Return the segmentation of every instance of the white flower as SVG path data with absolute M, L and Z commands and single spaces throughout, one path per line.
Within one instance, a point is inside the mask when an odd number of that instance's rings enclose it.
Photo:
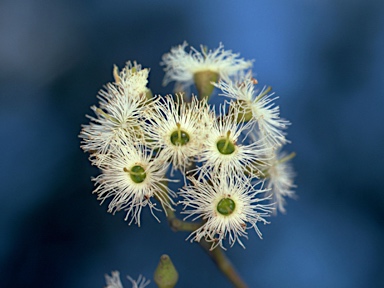
M 148 83 L 148 79 L 149 69 L 142 69 L 141 65 L 134 61 L 135 62 L 128 61 L 123 69 L 119 73 L 117 66 L 114 66 L 115 85 L 121 87 L 124 94 L 128 97 L 133 97 L 141 99 L 146 99 L 146 94 L 150 90 L 146 87 Z
M 149 118 L 151 125 L 147 125 L 145 129 L 148 139 L 147 144 L 155 149 L 161 149 L 159 157 L 164 159 L 164 161 L 171 161 L 173 165 L 173 169 L 180 169 L 184 171 L 190 164 L 192 159 L 200 153 L 202 144 L 207 136 L 207 126 L 209 123 L 207 120 L 209 113 L 209 107 L 206 101 L 199 101 L 193 96 L 190 103 L 185 103 L 182 99 L 181 95 L 177 95 L 177 99 L 175 101 L 172 96 L 168 95 L 163 99 L 152 106 L 154 111 Z
M 223 77 L 228 77 L 234 75 L 240 71 L 248 68 L 252 66 L 252 61 L 246 61 L 242 58 L 238 58 L 240 54 L 235 54 L 229 50 L 225 50 L 222 44 L 214 50 L 207 51 L 206 47 L 201 46 L 201 52 L 192 47 L 190 49 L 189 53 L 184 50 L 188 45 L 186 41 L 183 44 L 172 48 L 170 53 L 163 54 L 161 65 L 165 66 L 164 71 L 166 72 L 163 83 L 165 85 L 172 81 L 176 81 L 176 83 L 180 84 L 183 90 L 190 86 L 194 81 L 194 75 L 199 72 L 210 71 L 218 74 L 220 78 Z
M 112 271 L 112 276 L 110 276 L 106 274 L 105 277 L 107 286 L 104 287 L 106 288 L 123 288 L 123 286 L 120 279 L 120 273 L 117 271 Z
M 232 109 L 231 115 L 223 115 L 225 110 L 225 105 L 221 107 L 220 116 L 214 120 L 213 125 L 204 144 L 200 159 L 204 163 L 202 167 L 202 172 L 204 170 L 217 172 L 221 171 L 223 174 L 232 175 L 236 174 L 242 176 L 246 170 L 254 176 L 257 176 L 261 171 L 256 167 L 265 162 L 265 155 L 271 149 L 260 141 L 255 141 L 247 144 L 244 134 L 249 133 L 249 128 L 253 125 L 252 122 L 245 123 L 243 122 L 237 123 L 239 112 L 237 109 Z M 239 138 L 242 134 L 243 139 Z
M 266 194 L 271 196 L 271 201 L 277 208 L 281 213 L 286 213 L 285 206 L 286 202 L 285 197 L 295 198 L 295 193 L 293 189 L 296 187 L 293 181 L 295 174 L 289 160 L 295 156 L 294 153 L 287 155 L 276 151 L 274 157 L 269 160 L 269 167 L 265 172 L 266 186 L 269 190 Z
M 106 275 L 105 276 L 107 286 L 104 288 L 123 288 L 123 286 L 120 279 L 120 273 L 117 271 L 112 271 L 112 276 Z M 150 280 L 146 280 L 146 278 L 141 275 L 138 276 L 140 277 L 136 280 L 133 279 L 129 276 L 126 277 L 131 281 L 132 285 L 132 288 L 145 288 L 150 282 Z
M 249 73 L 244 75 L 236 81 L 231 81 L 228 77 L 225 81 L 221 80 L 218 84 L 214 85 L 223 91 L 222 95 L 237 100 L 236 103 L 245 114 L 245 119 L 250 118 L 255 119 L 260 132 L 265 136 L 268 143 L 274 147 L 280 147 L 288 142 L 283 131 L 290 123 L 286 120 L 280 118 L 280 111 L 279 106 L 274 105 L 273 101 L 279 97 L 272 98 L 274 93 L 268 94 L 268 90 L 264 88 L 259 92 L 255 89 L 255 78 L 254 80 Z M 251 113 L 251 117 L 248 117 L 247 113 Z
M 124 209 L 128 212 L 125 218 L 131 224 L 133 221 L 140 226 L 140 215 L 142 208 L 148 205 L 153 216 L 159 221 L 152 210 L 159 210 L 152 201 L 153 196 L 160 202 L 162 207 L 166 206 L 171 210 L 174 203 L 170 197 L 175 197 L 175 193 L 168 189 L 166 182 L 165 174 L 168 168 L 167 163 L 158 158 L 151 159 L 151 151 L 147 151 L 141 146 L 131 146 L 129 140 L 114 144 L 112 152 L 107 155 L 97 155 L 100 159 L 102 174 L 95 178 L 94 180 L 98 186 L 93 192 L 98 194 L 98 199 L 104 202 L 107 198 L 112 197 L 108 207 L 108 212 L 114 213 Z
M 110 150 L 111 143 L 119 140 L 122 134 L 130 138 L 133 142 L 137 142 L 140 138 L 142 127 L 144 114 L 147 109 L 145 100 L 135 97 L 129 97 L 125 95 L 123 90 L 118 85 L 110 83 L 106 85 L 106 90 L 99 91 L 100 109 L 95 106 L 91 107 L 94 111 L 97 117 L 87 116 L 91 121 L 89 125 L 84 125 L 79 137 L 83 139 L 81 146 L 83 150 L 92 154 L 97 153 L 107 154 Z
M 261 233 L 257 226 L 258 222 L 268 223 L 264 218 L 270 215 L 272 209 L 270 204 L 260 204 L 268 198 L 259 198 L 258 194 L 266 192 L 265 190 L 256 188 L 260 183 L 253 185 L 245 178 L 240 178 L 225 174 L 217 175 L 213 174 L 209 180 L 200 181 L 190 176 L 191 186 L 186 186 L 180 191 L 180 195 L 184 198 L 181 202 L 184 206 L 185 211 L 182 212 L 189 215 L 185 218 L 194 217 L 194 220 L 201 218 L 204 224 L 190 235 L 191 241 L 199 241 L 204 238 L 207 242 L 212 242 L 211 251 L 219 245 L 224 249 L 223 241 L 228 238 L 231 247 L 237 242 L 244 248 L 245 248 L 239 237 L 247 237 L 247 229 L 253 228 L 261 239 Z M 185 208 L 191 208 L 190 210 Z
M 141 275 L 140 274 L 137 280 L 134 280 L 129 276 L 126 277 L 131 281 L 132 285 L 132 288 L 145 288 L 148 284 L 149 286 L 150 280 L 146 280 L 146 278 Z

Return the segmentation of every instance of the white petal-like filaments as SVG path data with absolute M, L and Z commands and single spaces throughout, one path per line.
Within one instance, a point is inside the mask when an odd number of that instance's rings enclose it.
M 107 154 L 111 149 L 111 143 L 119 140 L 121 133 L 135 142 L 141 141 L 141 137 L 144 113 L 147 109 L 146 104 L 142 99 L 131 97 L 126 97 L 121 89 L 115 85 L 110 83 L 106 85 L 106 90 L 101 90 L 99 93 L 100 104 L 98 109 L 96 106 L 91 107 L 94 111 L 97 117 L 87 116 L 91 119 L 90 124 L 84 125 L 79 137 L 83 138 L 82 145 L 83 150 L 92 154 L 95 153 Z
M 250 172 L 253 176 L 257 176 L 261 172 L 257 166 L 261 163 L 265 163 L 265 156 L 270 149 L 270 147 L 261 141 L 257 141 L 246 143 L 240 136 L 248 133 L 249 128 L 254 124 L 251 121 L 247 123 L 242 122 L 238 123 L 235 119 L 238 119 L 239 111 L 234 108 L 229 115 L 223 115 L 225 112 L 225 105 L 221 107 L 220 116 L 215 119 L 204 146 L 200 159 L 203 163 L 202 170 L 212 171 L 216 172 L 220 171 L 225 174 L 231 175 L 235 174 L 240 175 L 244 175 L 245 171 Z M 225 139 L 229 139 L 230 145 L 234 145 L 234 151 L 229 154 L 223 154 L 218 148 L 218 142 Z
M 106 274 L 105 277 L 107 286 L 104 288 L 123 288 L 123 286 L 120 279 L 120 273 L 117 271 L 112 271 L 111 276 L 110 276 Z
M 107 286 L 104 288 L 123 288 L 123 286 L 120 279 L 120 273 L 117 271 L 112 271 L 111 276 L 110 276 L 106 274 L 105 277 Z M 135 280 L 129 276 L 127 276 L 128 280 L 132 283 L 132 288 L 144 288 L 149 285 L 150 281 L 151 280 L 146 280 L 146 278 L 141 275 L 140 274 L 137 280 Z
M 164 176 L 169 166 L 158 158 L 151 159 L 151 153 L 140 146 L 132 146 L 129 140 L 125 139 L 126 141 L 120 143 L 116 143 L 111 153 L 104 155 L 98 155 L 104 159 L 100 159 L 100 168 L 103 173 L 94 179 L 96 183 L 97 187 L 93 192 L 98 194 L 98 199 L 104 201 L 108 198 L 112 198 L 108 207 L 108 212 L 113 213 L 117 211 L 124 210 L 128 211 L 125 220 L 128 220 L 130 225 L 133 221 L 140 226 L 140 214 L 143 207 L 148 206 L 151 210 L 151 212 L 158 221 L 158 218 L 154 215 L 153 210 L 158 210 L 152 201 L 154 196 L 158 200 L 163 207 L 166 206 L 171 209 L 174 203 L 171 197 L 175 197 L 175 194 L 168 188 L 167 183 L 168 179 Z M 131 177 L 129 171 L 135 166 L 139 166 L 143 168 L 145 173 L 145 179 L 140 183 L 135 182 Z
M 148 116 L 148 124 L 145 129 L 148 138 L 147 144 L 155 149 L 160 149 L 159 158 L 172 162 L 174 169 L 180 169 L 184 171 L 195 157 L 201 152 L 202 145 L 207 137 L 209 123 L 207 120 L 209 112 L 209 107 L 205 100 L 198 101 L 196 97 L 192 97 L 191 103 L 185 103 L 182 99 L 181 95 L 177 95 L 176 101 L 170 94 L 163 99 L 152 106 L 154 112 Z M 182 144 L 172 142 L 172 136 L 178 133 L 185 138 Z
M 149 68 L 142 68 L 142 66 L 135 61 L 134 62 L 128 61 L 123 69 L 119 72 L 117 67 L 115 66 L 114 70 L 115 84 L 116 86 L 120 87 L 126 97 L 131 97 L 139 99 L 146 99 L 146 94 L 149 90 L 147 87 L 148 82 Z
M 193 83 L 193 77 L 195 73 L 203 71 L 211 71 L 219 74 L 220 77 L 228 77 L 234 75 L 240 71 L 250 68 L 252 65 L 252 61 L 247 61 L 242 58 L 239 58 L 239 54 L 232 53 L 232 50 L 224 50 L 224 46 L 220 43 L 219 47 L 214 50 L 207 50 L 205 47 L 201 46 L 201 51 L 196 50 L 195 48 L 191 47 L 189 52 L 184 51 L 188 45 L 186 41 L 182 44 L 172 48 L 170 52 L 163 55 L 161 65 L 165 66 L 164 71 L 166 72 L 163 83 L 165 85 L 172 81 L 179 83 L 184 90 Z
M 260 132 L 266 137 L 267 142 L 273 147 L 280 147 L 288 142 L 285 136 L 287 134 L 282 130 L 286 129 L 290 122 L 284 119 L 280 118 L 280 110 L 279 106 L 275 106 L 274 102 L 278 97 L 272 97 L 275 93 L 270 93 L 264 88 L 260 91 L 255 90 L 255 84 L 250 73 L 248 73 L 237 80 L 233 81 L 227 78 L 221 81 L 217 84 L 214 85 L 223 91 L 223 94 L 218 94 L 224 96 L 237 100 L 236 103 L 240 106 L 242 110 L 251 112 Z
M 269 167 L 266 173 L 266 187 L 270 190 L 266 193 L 271 196 L 271 201 L 277 208 L 275 212 L 278 210 L 282 213 L 286 213 L 285 204 L 286 206 L 286 201 L 285 197 L 293 198 L 296 196 L 294 190 L 297 187 L 294 183 L 294 178 L 295 174 L 291 165 L 289 161 L 294 155 L 294 153 L 288 155 L 279 151 L 275 151 L 274 157 L 269 160 Z
M 192 241 L 199 241 L 204 238 L 207 242 L 212 242 L 211 250 L 219 246 L 224 247 L 224 240 L 228 239 L 230 246 L 232 246 L 237 242 L 245 248 L 240 238 L 243 237 L 247 238 L 247 229 L 253 228 L 261 239 L 262 234 L 257 226 L 257 222 L 268 223 L 264 218 L 269 216 L 272 210 L 271 204 L 261 204 L 264 201 L 269 199 L 259 195 L 264 194 L 266 190 L 260 188 L 260 182 L 252 186 L 247 179 L 243 179 L 229 175 L 212 175 L 209 182 L 205 179 L 197 180 L 194 178 L 190 177 L 191 185 L 185 187 L 178 193 L 183 199 L 180 203 L 184 205 L 184 213 L 189 215 L 186 218 L 192 217 L 203 220 L 203 225 L 192 233 L 189 237 Z M 228 198 L 232 200 L 236 207 L 231 214 L 227 215 L 220 214 L 218 210 L 218 203 L 224 198 Z

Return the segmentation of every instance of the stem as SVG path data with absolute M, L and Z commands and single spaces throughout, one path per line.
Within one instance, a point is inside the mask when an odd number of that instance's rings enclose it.
M 238 274 L 232 264 L 226 256 L 224 252 L 220 247 L 216 247 L 214 250 L 210 250 L 210 246 L 211 246 L 208 242 L 203 239 L 199 242 L 199 243 L 209 255 L 221 271 L 231 282 L 235 287 L 240 288 L 244 288 L 248 287 Z
M 238 274 L 232 264 L 226 256 L 223 251 L 220 247 L 210 250 L 211 245 L 206 241 L 203 238 L 199 243 L 209 255 L 223 274 L 224 274 L 233 285 L 238 288 L 246 288 L 248 287 Z M 179 231 L 194 231 L 202 226 L 204 223 L 187 222 L 182 220 L 178 219 L 175 213 L 170 207 L 164 206 L 165 211 L 168 222 L 172 230 L 176 232 Z
M 167 207 L 165 207 L 166 212 L 167 216 L 168 222 L 172 230 L 176 232 L 179 231 L 186 231 L 190 232 L 195 230 L 201 227 L 202 223 L 198 223 L 186 221 L 181 220 L 177 218 L 174 211 Z
M 189 222 L 178 219 L 175 213 L 171 208 L 164 205 L 163 207 L 165 211 L 166 215 L 169 225 L 173 231 L 177 232 L 178 231 L 186 231 L 190 232 L 195 230 L 201 227 L 202 223 Z M 154 197 L 161 203 L 160 199 L 156 196 Z
M 244 288 L 248 287 L 245 283 L 237 273 L 234 267 L 224 253 L 224 252 L 220 247 L 216 247 L 215 249 L 211 251 L 210 248 L 211 245 L 206 241 L 203 238 L 199 243 L 209 255 L 223 274 L 227 277 L 230 282 L 236 287 L 240 288 Z M 170 226 L 173 231 L 193 231 L 201 227 L 202 223 L 186 222 L 181 220 L 177 218 L 173 210 L 167 207 L 165 207 L 166 212 L 168 221 Z

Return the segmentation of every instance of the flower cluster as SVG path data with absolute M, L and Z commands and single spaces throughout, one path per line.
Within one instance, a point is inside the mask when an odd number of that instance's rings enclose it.
M 126 221 L 140 225 L 140 215 L 143 208 L 148 207 L 156 219 L 155 211 L 164 210 L 166 214 L 172 213 L 177 203 L 183 206 L 184 219 L 200 220 L 200 226 L 189 235 L 190 240 L 211 242 L 211 250 L 218 246 L 223 247 L 227 239 L 231 246 L 237 243 L 244 247 L 240 237 L 247 237 L 247 229 L 254 229 L 261 238 L 258 223 L 268 224 L 266 218 L 277 211 L 285 212 L 285 197 L 294 197 L 293 171 L 288 161 L 294 154 L 287 155 L 280 151 L 287 142 L 285 130 L 290 123 L 280 117 L 280 111 L 269 88 L 257 89 L 257 81 L 252 76 L 252 72 L 244 70 L 252 67 L 252 61 L 246 61 L 222 46 L 212 51 L 202 46 L 200 52 L 192 47 L 189 53 L 185 51 L 188 43 L 184 43 L 163 56 L 162 64 L 166 73 L 164 83 L 175 82 L 184 92 L 163 96 L 153 95 L 147 86 L 149 69 L 143 69 L 140 64 L 128 62 L 122 71 L 114 69 L 114 83 L 109 83 L 99 93 L 99 105 L 91 107 L 96 116 L 89 116 L 90 124 L 84 125 L 80 134 L 83 150 L 89 153 L 91 163 L 99 168 L 102 173 L 94 179 L 96 187 L 94 191 L 102 202 L 109 199 L 108 212 L 126 211 Z M 184 186 L 173 192 L 168 186 L 176 170 L 182 173 Z M 218 95 L 226 98 L 224 103 L 215 108 L 210 102 L 210 97 L 216 87 Z M 193 83 L 198 92 L 196 96 L 186 94 Z

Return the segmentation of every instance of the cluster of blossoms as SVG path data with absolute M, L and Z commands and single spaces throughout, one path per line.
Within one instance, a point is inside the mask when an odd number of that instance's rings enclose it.
M 211 250 L 218 246 L 224 248 L 224 242 L 228 239 L 230 246 L 238 243 L 244 247 L 240 237 L 247 237 L 247 229 L 254 229 L 261 238 L 257 223 L 268 223 L 266 218 L 277 211 L 285 212 L 285 198 L 294 196 L 293 173 L 288 161 L 294 156 L 282 153 L 282 147 L 288 142 L 285 131 L 290 122 L 281 118 L 279 107 L 274 104 L 275 99 L 268 88 L 257 90 L 257 81 L 249 70 L 252 66 L 252 61 L 247 61 L 220 46 L 214 50 L 209 50 L 204 47 L 199 51 L 193 48 L 188 53 L 184 42 L 162 57 L 165 73 L 164 85 L 175 80 L 179 94 L 155 97 L 147 86 L 149 70 L 134 62 L 129 62 L 120 72 L 115 66 L 113 83 L 109 83 L 99 93 L 99 106 L 91 107 L 97 117 L 90 117 L 89 125 L 84 125 L 80 135 L 83 150 L 89 153 L 91 163 L 99 168 L 102 173 L 94 179 L 98 196 L 101 201 L 109 199 L 108 212 L 126 210 L 126 221 L 140 225 L 141 210 L 147 206 L 157 220 L 156 211 L 163 210 L 170 213 L 178 203 L 182 205 L 185 218 L 200 221 L 201 225 L 188 236 L 191 241 L 205 240 L 212 243 Z M 183 185 L 178 191 L 172 191 L 167 184 L 173 180 L 173 174 L 176 170 L 181 172 Z M 223 103 L 215 107 L 210 102 L 210 97 L 215 89 L 224 99 Z M 197 96 L 187 94 L 193 83 L 198 91 Z

